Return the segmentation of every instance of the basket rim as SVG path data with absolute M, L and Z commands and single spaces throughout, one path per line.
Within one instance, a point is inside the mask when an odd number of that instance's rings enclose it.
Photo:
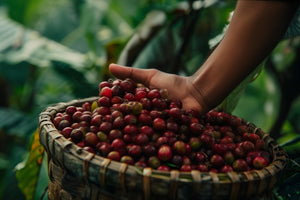
M 269 165 L 262 169 L 258 170 L 254 169 L 249 171 L 241 172 L 215 173 L 216 172 L 201 172 L 198 170 L 193 170 L 190 172 L 181 172 L 177 170 L 172 170 L 169 172 L 161 171 L 148 167 L 141 170 L 134 166 L 112 160 L 86 151 L 61 135 L 54 125 L 51 120 L 55 113 L 63 111 L 68 105 L 81 105 L 85 102 L 94 102 L 98 97 L 91 97 L 87 98 L 77 99 L 66 102 L 62 102 L 49 106 L 39 114 L 39 129 L 40 143 L 44 146 L 48 156 L 53 156 L 53 150 L 50 144 L 46 144 L 49 140 L 59 147 L 62 154 L 67 153 L 71 153 L 76 159 L 80 160 L 82 165 L 88 168 L 90 163 L 94 162 L 98 164 L 105 170 L 108 168 L 115 169 L 117 173 L 124 174 L 137 175 L 143 177 L 164 179 L 165 178 L 173 181 L 184 182 L 188 181 L 197 182 L 201 182 L 208 179 L 212 182 L 221 183 L 233 183 L 243 181 L 253 181 L 259 179 L 266 179 L 276 175 L 282 171 L 283 171 L 287 164 L 288 156 L 283 148 L 279 146 L 269 134 L 264 132 L 253 124 L 242 119 L 243 123 L 252 128 L 254 133 L 261 135 L 263 139 L 267 144 L 269 150 L 271 151 L 273 160 Z M 66 167 L 64 161 L 61 156 L 54 155 L 56 160 L 60 163 L 62 167 Z M 89 179 L 87 171 L 86 172 L 84 176 Z M 43 129 L 47 134 L 43 133 Z

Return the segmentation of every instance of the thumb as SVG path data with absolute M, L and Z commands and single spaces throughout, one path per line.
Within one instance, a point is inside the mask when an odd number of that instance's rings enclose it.
M 110 64 L 109 67 L 109 71 L 116 77 L 120 79 L 124 79 L 129 78 L 138 83 L 141 83 L 145 85 L 149 85 L 149 81 L 152 76 L 154 71 L 150 69 L 142 69 L 124 66 L 123 66 L 116 64 Z

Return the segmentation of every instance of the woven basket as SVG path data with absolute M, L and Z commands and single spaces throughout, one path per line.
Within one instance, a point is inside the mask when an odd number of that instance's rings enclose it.
M 40 140 L 48 155 L 49 182 L 48 189 L 48 196 L 50 200 L 88 199 L 91 200 L 125 199 L 194 199 L 255 199 L 269 194 L 278 182 L 287 163 L 287 153 L 268 135 L 251 123 L 243 122 L 248 126 L 249 130 L 261 136 L 267 145 L 268 149 L 272 155 L 273 160 L 268 166 L 261 170 L 256 170 L 244 172 L 216 173 L 210 172 L 204 173 L 196 170 L 191 172 L 179 172 L 177 169 L 170 172 L 157 171 L 150 168 L 140 170 L 133 166 L 111 160 L 94 154 L 84 150 L 61 135 L 51 121 L 57 112 L 63 112 L 69 105 L 79 106 L 86 102 L 94 102 L 99 97 L 92 97 L 87 99 L 75 100 L 66 103 L 62 103 L 49 107 L 39 115 Z

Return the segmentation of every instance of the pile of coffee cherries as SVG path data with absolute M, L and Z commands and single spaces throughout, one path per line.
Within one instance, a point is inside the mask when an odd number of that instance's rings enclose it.
M 93 102 L 86 102 L 79 106 L 70 105 L 62 112 L 56 114 L 52 121 L 55 126 L 63 136 L 89 152 L 120 162 L 129 164 L 141 168 L 150 167 L 157 170 L 168 171 L 175 169 L 185 172 L 196 170 L 203 172 L 211 172 L 224 173 L 232 171 L 239 172 L 264 168 L 269 164 L 272 158 L 260 136 L 250 131 L 240 118 L 226 113 L 213 110 L 203 115 L 194 110 L 184 110 L 180 100 L 168 99 L 168 92 L 164 89 L 149 89 L 129 79 L 121 80 L 117 79 L 100 82 L 99 87 L 99 98 Z

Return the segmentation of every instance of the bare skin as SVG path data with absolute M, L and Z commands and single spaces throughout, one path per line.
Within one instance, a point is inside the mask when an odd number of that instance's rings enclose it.
M 122 66 L 114 64 L 111 64 L 109 67 L 111 73 L 115 76 L 121 79 L 130 78 L 135 81 L 151 88 L 163 88 L 168 90 L 169 97 L 179 99 L 182 101 L 183 107 L 185 109 L 190 109 L 203 110 L 202 106 L 206 103 L 201 101 L 202 100 L 201 95 L 197 96 L 194 95 L 198 95 L 198 91 L 196 89 L 193 85 L 191 77 L 180 76 L 163 72 L 155 69 L 141 69 L 129 67 Z
M 253 71 L 274 48 L 281 39 L 298 7 L 298 2 L 272 1 L 238 0 L 234 15 L 224 38 L 219 45 L 194 75 L 186 77 L 173 74 L 169 74 L 155 69 L 142 69 L 120 66 L 112 63 L 109 67 L 110 72 L 116 77 L 121 79 L 130 78 L 151 88 L 164 88 L 168 90 L 170 98 L 176 98 L 182 101 L 184 109 L 195 109 L 204 113 L 218 105 L 247 75 Z

